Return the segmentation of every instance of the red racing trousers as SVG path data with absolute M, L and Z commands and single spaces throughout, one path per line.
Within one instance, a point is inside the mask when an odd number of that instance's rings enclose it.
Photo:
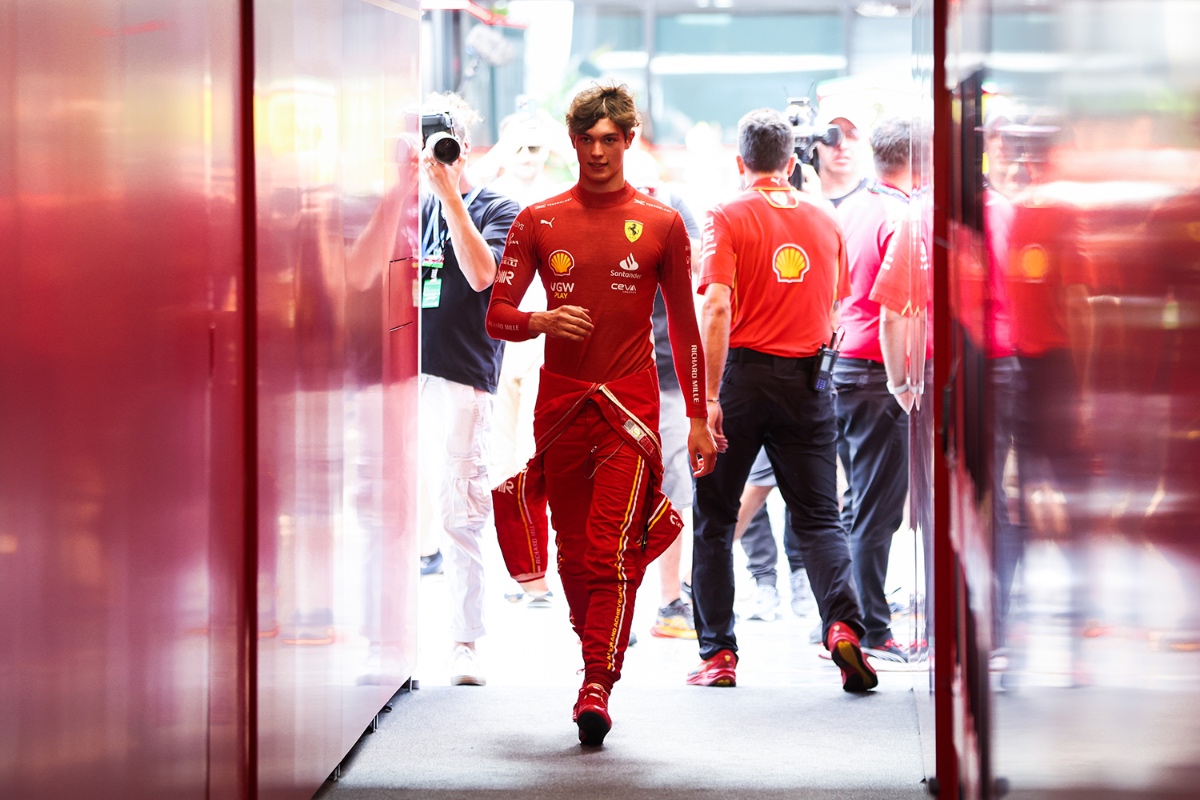
M 594 400 L 590 400 L 568 426 L 544 451 L 544 470 L 546 493 L 558 550 L 557 564 L 574 628 L 581 641 L 586 684 L 596 682 L 609 691 L 619 678 L 633 618 L 635 595 L 650 561 L 645 550 L 647 495 L 653 477 L 650 464 L 638 448 L 630 445 L 604 416 Z

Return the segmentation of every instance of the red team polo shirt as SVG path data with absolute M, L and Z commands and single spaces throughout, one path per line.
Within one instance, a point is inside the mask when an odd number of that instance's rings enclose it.
M 528 323 L 532 314 L 518 309 L 536 271 L 546 292 L 549 311 L 566 304 L 585 307 L 594 326 L 592 335 L 581 342 L 548 336 L 545 347 L 545 370 L 596 384 L 614 380 L 654 366 L 651 317 L 656 290 L 661 288 L 667 308 L 669 333 L 676 372 L 691 418 L 706 418 L 704 360 L 691 294 L 690 243 L 682 218 L 674 209 L 626 186 L 611 193 L 588 193 L 578 187 L 522 210 L 512 226 L 495 282 L 487 320 L 489 336 L 510 341 L 529 340 Z
M 1020 356 L 1040 356 L 1049 351 L 1070 348 L 1070 343 L 1064 287 L 1077 284 L 1092 288 L 1096 283 L 1091 264 L 1079 251 L 1079 209 L 1055 196 L 1055 186 L 1030 187 L 1016 204 L 1009 240 L 1006 276 L 1008 293 L 1010 299 L 1013 343 Z
M 884 255 L 896 229 L 907 217 L 908 196 L 902 190 L 880 181 L 873 181 L 867 188 L 854 194 L 838 206 L 836 213 L 844 231 L 850 266 L 851 295 L 841 310 L 840 323 L 846 332 L 840 350 L 842 357 L 864 359 L 879 363 L 883 362 L 879 336 L 880 305 L 869 296 L 878 275 Z
M 792 188 L 785 180 L 760 179 L 740 195 L 708 211 L 702 242 L 702 265 L 699 292 L 704 293 L 710 284 L 719 283 L 731 287 L 732 316 L 729 345 L 784 357 L 810 357 L 830 338 L 832 304 L 850 293 L 846 245 L 839 225 L 825 205 Z

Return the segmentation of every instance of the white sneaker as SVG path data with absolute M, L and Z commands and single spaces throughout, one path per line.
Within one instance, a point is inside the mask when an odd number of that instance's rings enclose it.
M 470 647 L 460 644 L 455 647 L 451 655 L 450 676 L 450 684 L 455 686 L 460 685 L 468 685 L 481 686 L 486 685 L 486 679 L 483 674 L 476 651 Z
M 790 604 L 794 614 L 799 617 L 803 617 L 812 614 L 817 610 L 815 599 L 811 588 L 806 570 L 800 569 L 791 573 L 791 600 Z
M 507 601 L 515 605 L 523 605 L 527 608 L 534 609 L 552 608 L 554 596 L 553 592 L 549 590 L 543 593 L 518 591 L 513 593 L 507 593 L 503 596 Z
M 775 585 L 763 584 L 757 586 L 754 594 L 746 604 L 747 618 L 753 620 L 771 621 L 777 618 L 777 609 L 780 603 L 779 595 Z

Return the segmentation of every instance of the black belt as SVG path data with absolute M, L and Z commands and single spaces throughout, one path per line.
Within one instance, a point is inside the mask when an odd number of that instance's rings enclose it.
M 882 362 L 865 359 L 842 356 L 838 360 L 838 365 L 868 369 L 876 368 L 881 370 L 885 368 Z
M 771 366 L 794 366 L 809 365 L 815 361 L 816 355 L 804 357 L 794 357 L 780 356 L 764 353 L 747 348 L 729 348 L 727 360 L 733 362 L 741 364 L 759 364 Z

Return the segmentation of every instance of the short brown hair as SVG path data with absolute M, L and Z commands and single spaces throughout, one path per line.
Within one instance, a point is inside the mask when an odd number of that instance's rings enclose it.
M 754 172 L 766 174 L 784 169 L 794 150 L 794 138 L 790 121 L 783 113 L 773 109 L 763 108 L 749 112 L 742 117 L 738 125 L 739 152 L 747 169 Z
M 871 135 L 871 142 L 876 170 L 880 175 L 889 174 L 909 166 L 911 157 L 911 122 L 908 118 L 892 117 L 882 121 L 876 126 Z
M 606 85 L 594 84 L 593 86 L 578 93 L 573 100 L 566 116 L 566 121 L 569 133 L 575 136 L 584 133 L 595 125 L 602 119 L 611 119 L 627 136 L 636 127 L 641 124 L 641 119 L 636 107 L 632 93 L 625 84 L 612 84 Z

